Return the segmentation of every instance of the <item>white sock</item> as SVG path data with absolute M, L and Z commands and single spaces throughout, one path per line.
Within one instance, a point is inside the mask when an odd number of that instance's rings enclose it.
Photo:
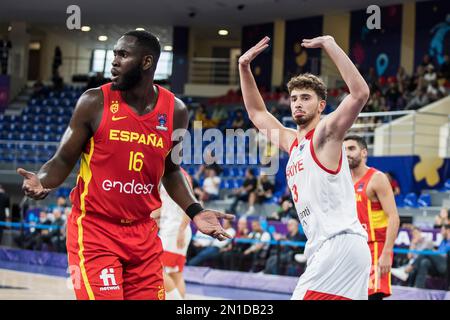
M 178 289 L 176 288 L 171 291 L 167 292 L 166 293 L 166 300 L 183 300 L 183 298 L 180 293 Z

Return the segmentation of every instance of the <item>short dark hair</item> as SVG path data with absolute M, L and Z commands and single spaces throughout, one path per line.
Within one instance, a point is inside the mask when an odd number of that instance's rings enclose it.
M 357 135 L 349 135 L 344 138 L 344 141 L 351 140 L 352 140 L 356 141 L 358 145 L 359 145 L 361 149 L 366 149 L 367 151 L 368 147 L 367 144 L 364 138 Z
M 161 47 L 158 38 L 150 32 L 142 30 L 134 30 L 126 32 L 122 35 L 125 36 L 132 36 L 138 39 L 137 40 L 138 45 L 142 47 L 153 56 L 154 60 L 154 67 L 156 70 L 156 66 L 161 52 Z

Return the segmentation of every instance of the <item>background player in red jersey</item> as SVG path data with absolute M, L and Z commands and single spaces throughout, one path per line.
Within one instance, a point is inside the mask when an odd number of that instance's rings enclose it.
M 385 174 L 373 168 L 367 167 L 367 144 L 363 138 L 355 135 L 346 136 L 344 143 L 355 189 L 357 203 L 358 217 L 364 227 L 368 233 L 368 243 L 371 250 L 372 260 L 372 265 L 369 286 L 369 300 L 379 300 L 392 294 L 391 285 L 391 276 L 390 272 L 392 264 L 394 243 L 397 236 L 399 225 L 399 218 L 392 189 L 389 180 Z
M 147 31 L 131 31 L 124 34 L 115 45 L 112 66 L 112 83 L 86 91 L 78 101 L 67 129 L 54 156 L 40 168 L 37 174 L 18 168 L 17 172 L 24 177 L 23 188 L 26 195 L 37 200 L 45 198 L 50 190 L 60 185 L 66 179 L 81 156 L 81 165 L 76 187 L 72 190 L 71 197 L 73 208 L 68 222 L 67 243 L 69 265 L 77 299 L 164 299 L 164 292 L 161 261 L 162 247 L 157 232 L 156 222 L 150 217 L 150 213 L 161 206 L 158 188 L 160 180 L 170 196 L 195 223 L 202 232 L 221 240 L 230 237 L 220 225 L 219 218 L 233 219 L 231 215 L 204 209 L 196 200 L 179 166 L 172 161 L 171 152 L 173 148 L 171 133 L 177 129 L 186 129 L 188 125 L 188 111 L 184 103 L 167 90 L 152 83 L 161 49 L 158 39 Z

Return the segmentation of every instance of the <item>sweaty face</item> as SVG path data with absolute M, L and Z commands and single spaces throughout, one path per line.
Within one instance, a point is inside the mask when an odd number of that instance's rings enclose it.
M 348 161 L 350 169 L 354 169 L 358 167 L 362 161 L 363 159 L 363 154 L 362 150 L 356 141 L 352 140 L 346 140 L 348 141 L 344 141 L 344 144 Z
M 141 53 L 137 45 L 135 37 L 129 36 L 123 36 L 118 41 L 114 49 L 114 58 L 112 64 L 111 74 L 112 86 L 112 90 L 128 90 L 134 88 L 141 80 L 143 76 L 143 71 L 141 65 L 141 59 L 142 61 Z
M 312 120 L 319 116 L 322 110 L 321 109 L 320 100 L 317 95 L 313 90 L 309 89 L 293 89 L 290 95 L 292 116 L 294 121 L 297 125 L 304 126 L 308 125 Z

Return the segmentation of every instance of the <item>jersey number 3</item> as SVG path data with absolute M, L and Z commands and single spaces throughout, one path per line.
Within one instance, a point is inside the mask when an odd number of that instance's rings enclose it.
M 293 198 L 294 202 L 297 202 L 298 200 L 298 193 L 297 186 L 295 183 L 292 188 Z

